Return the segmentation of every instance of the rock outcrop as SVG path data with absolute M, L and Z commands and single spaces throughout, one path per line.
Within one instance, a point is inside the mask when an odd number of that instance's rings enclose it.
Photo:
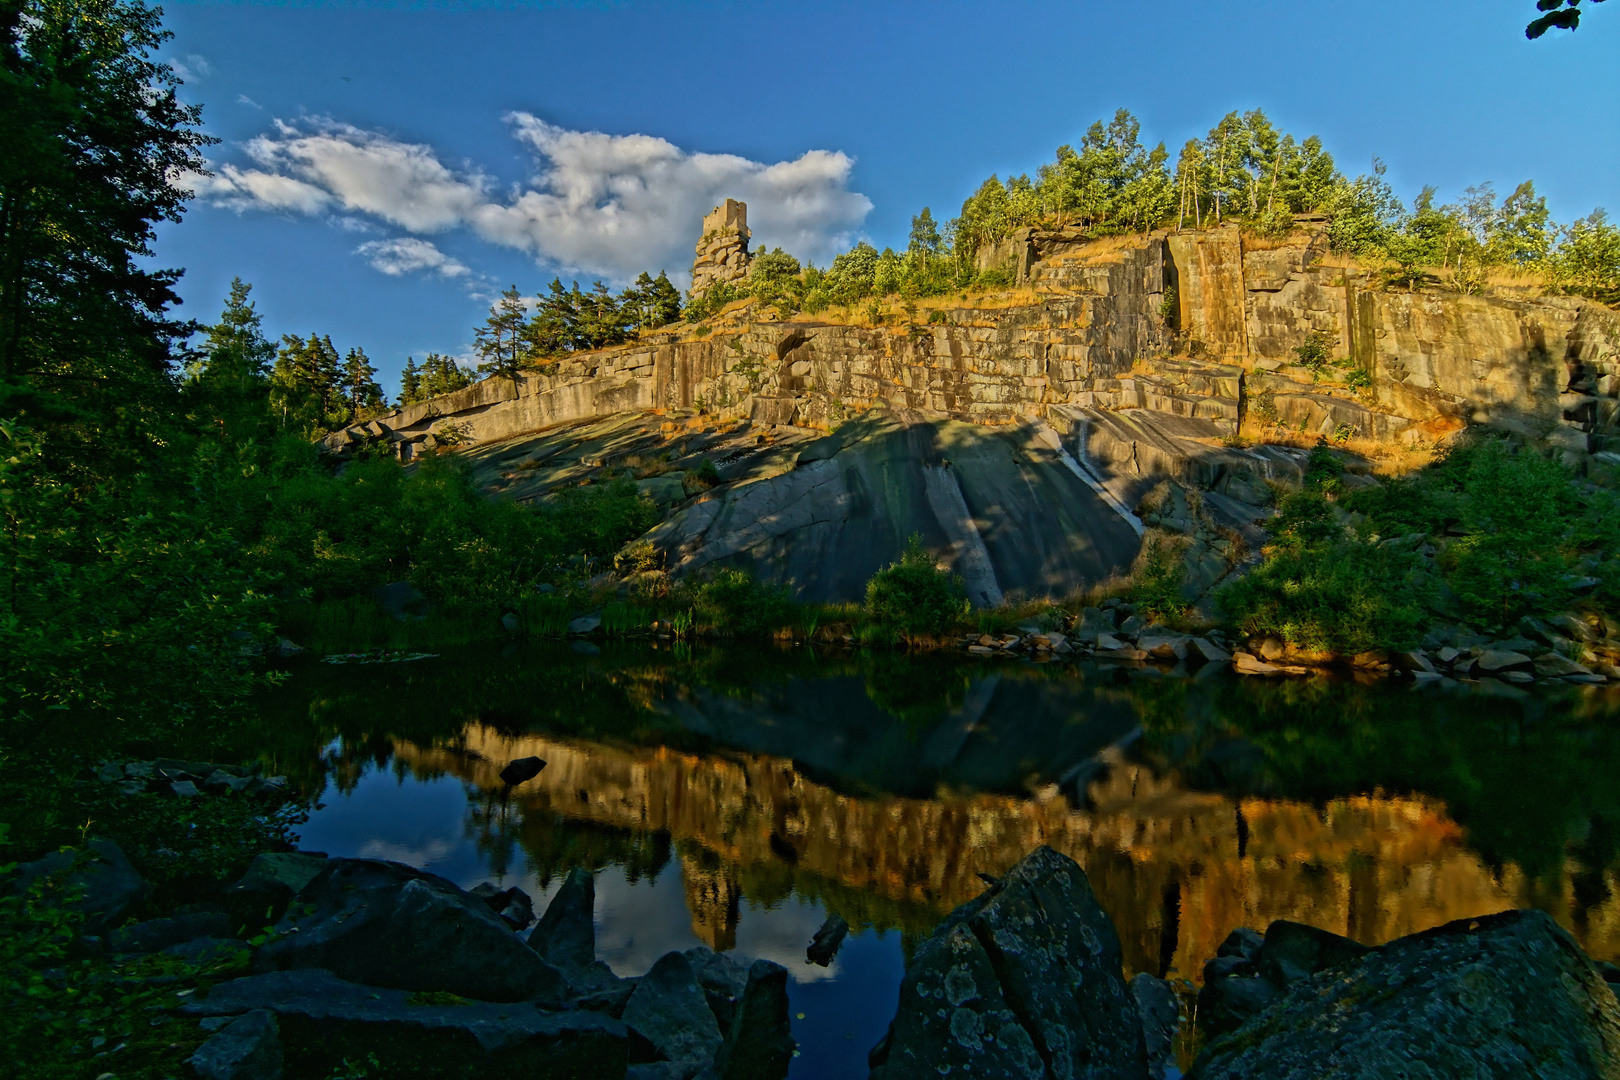
M 1065 1080 L 1142 1080 L 1147 1070 L 1140 1015 L 1122 973 L 1120 945 L 1110 920 L 1099 906 L 1083 871 L 1071 860 L 1044 846 L 1034 851 L 980 897 L 952 913 L 920 947 L 902 981 L 898 1011 L 888 1034 L 871 1055 L 873 1080 L 905 1080 L 957 1075 L 985 1078 L 1046 1077 Z
M 1191 1068 L 1188 1080 L 1222 1080 L 1262 1076 L 1286 1080 L 1331 1076 L 1353 1078 L 1428 1076 L 1475 1080 L 1504 1077 L 1593 1078 L 1620 1075 L 1620 1003 L 1580 948 L 1542 911 L 1514 911 L 1456 922 L 1373 949 L 1327 955 L 1302 947 L 1304 934 L 1283 950 L 1317 970 L 1277 968 L 1259 978 L 1292 978 L 1285 990 L 1238 1030 L 1210 1044 Z M 1265 935 L 1269 947 L 1277 926 Z
M 564 975 L 517 939 L 509 927 L 481 901 L 436 876 L 398 863 L 349 859 L 334 859 L 298 893 L 298 903 L 276 928 L 278 937 L 259 951 L 254 961 L 256 970 L 322 968 L 351 981 L 408 991 L 443 992 L 494 1002 L 535 1001 L 557 1004 L 568 996 Z
M 752 234 L 747 225 L 747 204 L 728 198 L 722 206 L 714 208 L 703 219 L 701 236 L 696 247 L 696 255 L 692 268 L 692 296 L 700 296 L 715 284 L 735 284 L 747 279 L 751 260 L 748 244 Z

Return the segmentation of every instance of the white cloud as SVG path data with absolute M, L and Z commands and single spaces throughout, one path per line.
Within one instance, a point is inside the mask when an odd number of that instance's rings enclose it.
M 261 111 L 263 110 L 263 106 L 244 94 L 240 94 L 236 100 L 238 104 L 242 104 Z
M 355 250 L 366 258 L 374 268 L 389 276 L 402 276 L 420 271 L 434 271 L 447 278 L 467 276 L 471 271 L 467 266 L 442 252 L 431 242 L 416 238 L 407 237 L 367 242 Z
M 256 167 L 222 166 L 218 176 L 196 183 L 197 194 L 220 205 L 315 214 L 335 212 L 372 217 L 419 236 L 466 228 L 487 241 L 531 253 L 539 261 L 623 281 L 643 270 L 666 269 L 683 280 L 703 213 L 729 196 L 748 202 L 755 246 L 781 246 L 803 257 L 823 259 L 846 247 L 873 204 L 848 187 L 854 161 L 841 152 L 810 151 L 793 160 L 767 164 L 734 155 L 687 152 L 659 137 L 571 131 L 523 112 L 508 115 L 515 137 L 535 154 L 536 176 L 504 194 L 479 170 L 447 168 L 431 148 L 329 120 L 306 121 L 301 127 L 277 121 L 273 132 L 253 139 L 243 148 Z
M 214 72 L 211 63 L 202 55 L 193 53 L 186 56 L 182 59 L 170 59 L 168 63 L 178 77 L 184 82 L 194 82 L 203 80 Z

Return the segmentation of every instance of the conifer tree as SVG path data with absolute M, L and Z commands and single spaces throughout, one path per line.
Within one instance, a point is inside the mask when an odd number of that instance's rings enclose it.
M 422 397 L 421 378 L 413 357 L 408 357 L 402 371 L 401 386 L 401 402 L 405 405 L 416 404 Z
M 194 378 L 217 385 L 246 389 L 261 382 L 268 374 L 276 353 L 276 347 L 263 336 L 262 319 L 249 299 L 251 287 L 238 277 L 233 279 L 229 295 L 218 323 L 206 328 L 201 361 L 191 370 Z
M 489 317 L 475 333 L 475 349 L 482 360 L 477 369 L 482 374 L 500 375 L 516 381 L 526 354 L 526 332 L 528 321 L 525 305 L 517 288 L 513 285 L 503 292 L 498 300 L 492 305 Z
M 386 408 L 387 403 L 381 387 L 376 381 L 377 372 L 362 348 L 352 348 L 345 359 L 343 374 L 343 392 L 350 411 L 350 421 L 357 421 Z
M 681 293 L 668 279 L 667 273 L 662 271 L 646 290 L 647 302 L 650 312 L 649 327 L 663 326 L 678 320 L 681 314 Z

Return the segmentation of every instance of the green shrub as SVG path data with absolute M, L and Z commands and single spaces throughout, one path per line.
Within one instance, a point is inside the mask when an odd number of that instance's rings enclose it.
M 1131 578 L 1130 599 L 1139 612 L 1154 620 L 1169 622 L 1181 618 L 1189 606 L 1181 591 L 1186 579 L 1186 569 L 1180 546 L 1171 538 L 1155 535 L 1147 538 Z
M 1304 648 L 1353 654 L 1381 647 L 1400 649 L 1414 647 L 1422 636 L 1425 603 L 1433 594 L 1433 585 L 1412 552 L 1349 538 L 1333 542 L 1285 545 L 1273 551 L 1261 566 L 1219 590 L 1216 596 L 1221 609 L 1244 634 L 1273 635 Z
M 909 637 L 950 632 L 967 613 L 968 604 L 961 578 L 937 567 L 922 545 L 920 536 L 913 534 L 899 559 L 873 576 L 866 588 L 866 609 L 874 622 Z
M 716 633 L 729 636 L 764 636 L 775 632 L 792 623 L 795 610 L 786 587 L 761 583 L 747 570 L 731 568 L 719 571 L 711 580 L 695 587 L 693 608 L 696 621 Z
M 1304 342 L 1293 349 L 1300 364 L 1309 368 L 1314 372 L 1319 372 L 1330 358 L 1333 337 L 1318 331 L 1312 331 L 1306 338 Z

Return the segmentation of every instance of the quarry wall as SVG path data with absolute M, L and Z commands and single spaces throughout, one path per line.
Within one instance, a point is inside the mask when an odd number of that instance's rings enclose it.
M 407 458 L 450 437 L 482 443 L 589 417 L 634 410 L 698 410 L 718 420 L 827 429 L 874 405 L 979 424 L 1009 424 L 1044 418 L 1056 407 L 1149 411 L 1205 420 L 1230 433 L 1252 409 L 1270 423 L 1309 433 L 1352 433 L 1371 438 L 1432 438 L 1473 422 L 1552 441 L 1573 460 L 1620 449 L 1620 314 L 1581 299 L 1387 290 L 1363 269 L 1328 265 L 1324 236 L 1308 229 L 1285 243 L 1252 240 L 1227 227 L 1088 241 L 1071 230 L 1022 230 L 1003 244 L 1019 285 L 1011 291 L 918 312 L 916 324 L 867 326 L 813 320 L 756 321 L 738 304 L 704 326 L 656 332 L 631 345 L 569 356 L 544 373 L 493 379 L 370 422 L 369 435 L 386 434 Z M 1315 372 L 1300 365 L 1295 349 L 1319 334 L 1338 364 Z M 328 437 L 333 449 L 368 434 L 357 430 Z M 1353 371 L 1364 372 L 1369 384 L 1352 387 Z

